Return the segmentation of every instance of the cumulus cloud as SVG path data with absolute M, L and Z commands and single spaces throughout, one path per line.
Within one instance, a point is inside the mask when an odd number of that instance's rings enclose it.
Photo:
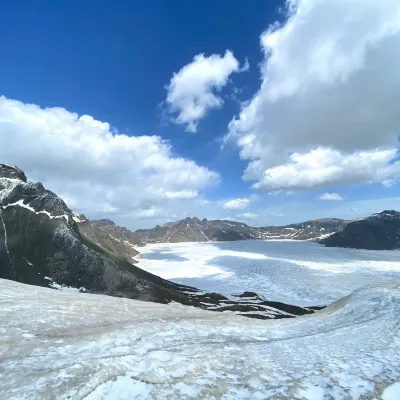
M 226 210 L 240 210 L 245 208 L 249 206 L 250 204 L 250 200 L 246 198 L 237 198 L 239 199 L 235 199 L 225 202 L 222 207 Z
M 245 212 L 247 213 L 239 214 L 238 213 L 237 218 L 248 219 L 255 219 L 259 217 L 259 215 L 255 213 L 249 212 Z
M 400 161 L 390 162 L 396 157 L 396 149 L 355 152 L 348 154 L 335 150 L 323 148 L 319 148 L 303 154 L 294 153 L 289 156 L 287 163 L 258 171 L 254 164 L 250 164 L 244 175 L 244 179 L 259 179 L 257 183 L 253 185 L 254 188 L 264 190 L 291 189 L 307 189 L 315 187 L 328 185 L 351 184 L 362 182 L 379 182 L 391 176 L 400 172 Z
M 249 103 L 243 107 L 239 116 L 231 122 L 229 127 L 230 135 L 239 144 L 241 157 L 250 161 L 243 178 L 258 181 L 254 187 L 263 190 L 286 188 L 297 188 L 302 189 L 325 185 L 375 181 L 381 179 L 390 182 L 391 173 L 398 173 L 398 167 L 390 167 L 395 159 L 400 123 L 400 114 L 397 106 L 400 101 L 400 71 L 398 67 L 400 50 L 400 2 L 396 0 L 335 0 L 288 0 L 288 19 L 283 25 L 274 24 L 261 35 L 261 45 L 266 57 L 261 67 L 262 81 L 261 87 Z M 359 166 L 367 170 L 357 172 L 354 163 L 357 159 L 363 163 Z M 371 171 L 378 166 L 378 173 Z M 321 173 L 317 173 L 318 167 L 322 167 Z
M 172 121 L 177 124 L 182 124 L 186 126 L 186 131 L 196 133 L 198 123 L 206 114 L 209 109 L 222 107 L 225 101 L 217 94 L 228 82 L 229 76 L 235 72 L 240 72 L 248 68 L 248 63 L 241 69 L 239 63 L 231 51 L 226 51 L 224 56 L 213 54 L 208 57 L 203 54 L 199 54 L 195 56 L 192 62 L 186 65 L 178 72 L 174 74 L 170 81 L 167 91 L 166 103 L 171 114 L 178 114 Z
M 343 198 L 340 194 L 336 193 L 324 193 L 318 198 L 321 200 L 334 201 L 338 201 L 343 200 Z
M 167 214 L 168 206 L 174 202 L 195 199 L 204 188 L 217 183 L 219 179 L 218 174 L 198 165 L 194 162 L 186 159 L 172 156 L 169 144 L 157 136 L 129 136 L 117 133 L 108 123 L 98 121 L 87 115 L 80 116 L 63 108 L 49 108 L 43 109 L 38 106 L 0 97 L 0 162 L 17 165 L 25 171 L 30 179 L 39 180 L 47 187 L 63 197 L 71 207 L 90 214 L 113 213 L 124 216 L 132 215 L 136 218 L 149 218 Z

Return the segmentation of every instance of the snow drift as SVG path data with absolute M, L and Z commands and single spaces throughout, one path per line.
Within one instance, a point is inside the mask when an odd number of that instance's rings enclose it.
M 41 399 L 47 398 L 74 399 L 218 398 L 225 399 L 387 399 L 399 398 L 400 366 L 400 279 L 389 283 L 362 288 L 315 314 L 299 318 L 275 321 L 263 321 L 248 319 L 228 313 L 215 313 L 175 304 L 165 305 L 84 293 L 64 293 L 47 288 L 30 286 L 7 280 L 0 280 L 0 398 L 5 399 L 18 398 Z

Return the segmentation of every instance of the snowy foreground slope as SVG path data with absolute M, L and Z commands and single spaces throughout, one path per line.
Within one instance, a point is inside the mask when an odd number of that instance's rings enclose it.
M 290 320 L 268 321 L 253 320 L 227 313 L 215 313 L 174 304 L 164 305 L 83 293 L 67 293 L 0 279 L 0 398 L 53 399 L 156 399 L 173 398 L 236 399 L 375 399 L 394 400 L 400 398 L 400 280 L 362 289 L 315 314 Z

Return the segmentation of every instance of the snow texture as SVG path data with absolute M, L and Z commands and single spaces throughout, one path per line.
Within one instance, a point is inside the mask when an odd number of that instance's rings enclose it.
M 196 399 L 335 399 L 378 399 L 389 400 L 398 399 L 400 376 L 400 280 L 363 288 L 316 314 L 295 319 L 266 321 L 254 320 L 230 314 L 221 314 L 175 304 L 164 305 L 83 293 L 66 293 L 0 279 L 0 399 L 7 399 Z
M 253 291 L 271 301 L 279 301 L 300 306 L 326 305 L 367 284 L 384 282 L 394 278 L 400 278 L 400 251 L 374 251 L 338 248 L 327 248 L 315 243 L 294 241 L 249 241 L 210 243 L 187 243 L 146 245 L 135 259 L 139 261 L 139 267 L 162 277 L 179 283 L 197 287 L 208 292 L 213 291 L 226 295 L 248 291 Z

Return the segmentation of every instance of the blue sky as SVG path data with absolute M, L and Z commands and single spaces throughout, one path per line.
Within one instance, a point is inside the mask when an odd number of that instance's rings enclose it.
M 396 2 L 385 0 L 379 6 L 372 1 L 336 2 L 308 0 L 290 1 L 254 1 L 249 4 L 233 0 L 195 2 L 175 1 L 6 2 L 0 16 L 0 70 L 2 99 L 0 114 L 0 161 L 18 165 L 34 180 L 39 180 L 65 198 L 69 205 L 92 218 L 107 217 L 132 228 L 145 227 L 195 214 L 200 217 L 237 219 L 255 225 L 280 224 L 328 216 L 354 218 L 400 206 L 396 154 L 400 119 L 396 104 L 400 90 L 395 52 L 400 44 Z M 194 116 L 193 107 L 201 104 L 201 117 Z M 79 120 L 83 114 L 93 118 Z M 203 54 L 203 61 L 195 57 Z

